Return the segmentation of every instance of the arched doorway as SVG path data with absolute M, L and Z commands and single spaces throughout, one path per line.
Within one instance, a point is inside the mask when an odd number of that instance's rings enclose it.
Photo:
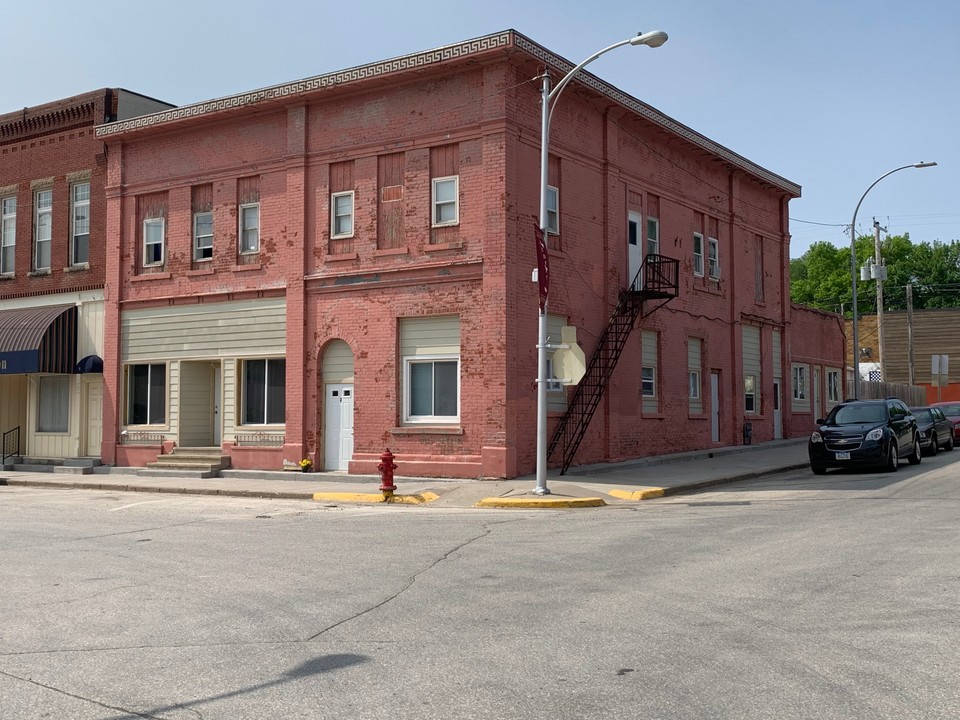
M 354 358 L 350 347 L 342 340 L 335 340 L 328 345 L 323 355 L 322 366 L 322 378 L 324 405 L 323 412 L 323 434 L 324 440 L 323 469 L 330 471 L 346 471 L 353 452 L 354 378 Z

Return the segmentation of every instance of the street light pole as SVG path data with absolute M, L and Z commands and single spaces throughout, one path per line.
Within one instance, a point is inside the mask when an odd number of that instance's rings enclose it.
M 857 271 L 856 248 L 856 236 L 855 231 L 857 214 L 863 201 L 872 188 L 888 176 L 899 171 L 911 168 L 924 168 L 936 166 L 937 162 L 921 162 L 896 168 L 882 175 L 869 186 L 863 194 L 856 206 L 850 227 L 851 243 L 851 272 L 852 294 L 852 331 L 853 353 L 854 398 L 859 400 L 860 390 L 858 314 L 857 297 Z
M 654 48 L 666 43 L 668 36 L 664 31 L 651 31 L 613 44 L 597 52 L 573 68 L 551 90 L 549 74 L 545 71 L 542 77 L 541 100 L 541 161 L 540 184 L 540 213 L 539 222 L 545 248 L 548 227 L 547 208 L 548 181 L 549 140 L 550 120 L 557 97 L 580 70 L 603 54 L 625 45 L 644 45 Z M 546 433 L 547 417 L 547 371 L 548 357 L 547 334 L 547 309 L 548 295 L 547 278 L 539 277 L 540 291 L 538 337 L 537 413 L 536 486 L 533 491 L 536 495 L 545 495 L 550 493 L 546 483 L 547 447 Z

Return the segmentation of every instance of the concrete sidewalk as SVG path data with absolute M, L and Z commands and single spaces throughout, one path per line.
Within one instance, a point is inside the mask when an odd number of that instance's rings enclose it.
M 807 466 L 806 438 L 653 457 L 621 463 L 575 467 L 562 477 L 554 471 L 547 475 L 548 496 L 534 495 L 535 476 L 528 476 L 513 480 L 492 481 L 396 477 L 397 492 L 388 502 L 427 505 L 431 507 L 546 508 L 593 507 L 635 502 L 645 499 L 692 491 Z M 309 500 L 331 504 L 384 503 L 376 476 L 350 476 L 339 473 L 298 473 L 224 470 L 224 477 L 204 479 L 181 476 L 140 476 L 137 468 L 103 468 L 91 475 L 66 475 L 31 472 L 5 472 L 0 475 L 0 485 L 104 490 L 118 492 L 143 492 Z M 396 460 L 402 470 L 402 456 Z

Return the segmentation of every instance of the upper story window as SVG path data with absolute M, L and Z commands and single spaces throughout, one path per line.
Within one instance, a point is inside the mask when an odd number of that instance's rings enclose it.
M 707 239 L 708 261 L 708 271 L 710 279 L 715 280 L 720 280 L 720 275 L 719 250 L 718 239 L 711 237 Z
M 49 270 L 51 266 L 52 216 L 53 194 L 52 189 L 46 189 L 35 192 L 34 244 L 34 271 Z
M 0 199 L 0 274 L 13 274 L 15 269 L 16 210 L 16 197 L 11 196 Z
M 193 256 L 195 261 L 205 261 L 212 260 L 213 256 L 213 241 L 214 237 L 213 228 L 213 212 L 196 212 L 193 216 Z
M 70 261 L 72 265 L 81 265 L 89 263 L 90 209 L 90 182 L 82 182 L 71 185 L 71 239 L 70 248 L 71 256 Z
M 331 238 L 348 238 L 354 235 L 354 191 L 332 193 L 331 198 Z
M 164 218 L 148 218 L 143 221 L 143 267 L 163 265 L 164 260 L 164 248 L 165 226 Z
M 654 217 L 647 217 L 647 238 L 645 252 L 645 256 L 654 255 L 659 255 L 659 246 L 660 242 L 659 231 L 659 220 Z
M 546 197 L 546 232 L 553 234 L 559 234 L 559 188 L 552 186 L 548 186 Z
M 245 254 L 258 253 L 260 246 L 260 208 L 259 203 L 240 205 L 239 211 L 240 225 L 239 229 L 240 245 L 240 250 L 241 254 Z
M 213 188 L 211 184 L 192 186 L 191 191 L 191 202 L 193 237 L 193 260 L 195 263 L 211 261 L 213 257 L 214 242 Z
M 704 236 L 700 233 L 693 233 L 693 266 L 694 276 L 699 277 L 703 277 L 704 273 Z
M 435 178 L 432 181 L 432 204 L 433 208 L 432 223 L 434 227 L 455 225 L 459 223 L 459 176 Z

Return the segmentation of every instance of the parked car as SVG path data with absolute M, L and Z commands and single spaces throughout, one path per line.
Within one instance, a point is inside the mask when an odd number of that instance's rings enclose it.
M 930 407 L 938 407 L 947 417 L 953 423 L 953 435 L 955 442 L 960 442 L 960 402 L 955 401 L 949 402 L 944 402 L 932 403 Z
M 916 419 L 908 407 L 896 397 L 879 400 L 847 400 L 835 406 L 826 418 L 817 420 L 817 429 L 812 433 L 808 443 L 810 467 L 814 474 L 824 474 L 829 467 L 876 466 L 896 472 L 901 458 L 906 458 L 912 465 L 921 463 L 921 444 Z
M 954 450 L 954 426 L 938 406 L 913 408 L 912 410 L 917 422 L 918 431 L 920 435 L 921 449 L 931 455 L 936 455 L 939 449 Z

